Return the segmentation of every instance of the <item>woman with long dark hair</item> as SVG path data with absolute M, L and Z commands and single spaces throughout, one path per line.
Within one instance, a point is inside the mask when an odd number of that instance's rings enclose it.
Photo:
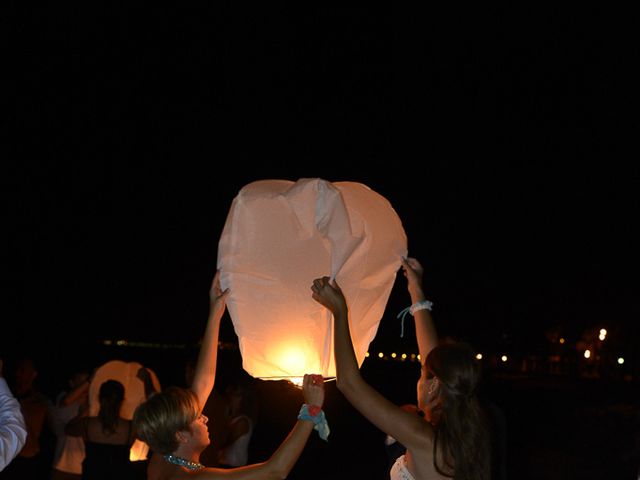
M 121 417 L 120 411 L 125 395 L 125 389 L 121 382 L 114 380 L 107 380 L 101 384 L 99 391 L 99 410 L 98 415 L 94 417 L 86 416 L 86 411 L 82 412 L 68 423 L 65 429 L 65 433 L 70 436 L 81 436 L 85 443 L 85 458 L 82 464 L 82 480 L 122 479 L 127 480 L 134 478 L 134 470 L 129 458 L 129 452 L 135 438 L 132 429 L 132 422 Z
M 491 475 L 491 440 L 487 420 L 477 398 L 476 391 L 480 378 L 480 367 L 472 349 L 468 345 L 460 343 L 445 343 L 440 346 L 430 312 L 431 304 L 425 297 L 422 286 L 423 268 L 416 259 L 403 259 L 402 265 L 412 302 L 410 310 L 415 320 L 416 334 L 421 361 L 421 374 L 417 384 L 417 409 L 411 410 L 393 404 L 367 383 L 360 374 L 349 330 L 347 301 L 337 283 L 326 277 L 315 279 L 311 288 L 313 298 L 332 312 L 334 319 L 334 345 L 337 374 L 337 386 L 354 407 L 379 428 L 406 447 L 406 452 L 397 459 L 390 470 L 391 480 L 423 480 L 449 478 L 460 480 L 488 480 Z

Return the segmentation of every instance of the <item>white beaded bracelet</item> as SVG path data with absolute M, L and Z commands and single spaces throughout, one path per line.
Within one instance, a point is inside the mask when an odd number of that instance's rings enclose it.
M 397 316 L 397 318 L 401 318 L 401 332 L 400 337 L 402 338 L 404 334 L 404 319 L 409 312 L 413 316 L 417 311 L 424 310 L 428 310 L 432 312 L 433 302 L 427 300 L 423 300 L 415 303 L 409 307 L 407 307 L 400 312 Z
M 432 311 L 433 303 L 433 302 L 426 300 L 421 301 L 417 302 L 410 307 L 410 313 L 413 315 L 418 311 L 426 309 L 427 310 Z

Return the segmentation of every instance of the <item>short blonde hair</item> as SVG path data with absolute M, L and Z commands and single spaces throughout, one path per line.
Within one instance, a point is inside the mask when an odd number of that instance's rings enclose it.
M 146 443 L 155 451 L 161 454 L 171 454 L 178 448 L 179 444 L 176 436 L 176 432 L 189 430 L 192 422 L 199 417 L 200 411 L 198 400 L 193 391 L 177 387 L 169 387 L 163 391 L 154 394 L 136 408 L 133 418 L 133 424 L 137 437 Z

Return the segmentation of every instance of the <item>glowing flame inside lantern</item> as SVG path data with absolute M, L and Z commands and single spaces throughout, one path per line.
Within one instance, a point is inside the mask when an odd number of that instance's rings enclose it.
M 307 365 L 307 359 L 304 351 L 295 347 L 285 347 L 280 353 L 279 358 L 275 361 L 288 370 L 295 370 L 301 365 Z M 289 377 L 288 379 L 293 383 L 300 386 L 302 385 L 303 377 Z
M 370 343 L 375 336 L 403 257 L 407 254 L 406 237 L 399 218 L 387 200 L 364 185 L 351 182 L 330 183 L 320 179 L 302 179 L 297 182 L 282 180 L 267 180 L 254 182 L 244 187 L 234 199 L 220 239 L 218 251 L 218 267 L 221 271 L 221 287 L 230 289 L 227 305 L 239 342 L 244 368 L 251 376 L 270 380 L 287 379 L 300 384 L 304 374 L 320 374 L 326 378 L 335 377 L 335 362 L 333 356 L 333 325 L 330 313 L 311 298 L 310 287 L 313 279 L 325 275 L 336 278 L 349 302 L 351 334 L 358 363 L 362 363 Z
M 252 351 L 259 350 L 261 345 L 246 339 L 240 342 L 241 351 L 243 358 L 245 369 L 252 372 L 254 376 L 267 380 L 287 380 L 298 386 L 302 385 L 304 373 L 313 372 L 322 372 L 328 369 L 322 365 L 321 358 L 310 339 L 306 337 L 304 329 L 292 329 L 289 335 L 272 335 L 263 350 L 263 355 L 251 355 Z

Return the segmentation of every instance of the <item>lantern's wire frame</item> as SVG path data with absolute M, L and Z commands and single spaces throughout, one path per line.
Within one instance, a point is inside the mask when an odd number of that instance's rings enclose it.
M 275 376 L 273 377 L 258 377 L 259 379 L 267 381 L 279 381 L 284 380 L 289 382 L 298 388 L 302 388 L 303 377 L 291 376 Z M 335 381 L 337 377 L 333 376 L 331 377 L 323 377 L 323 382 Z

